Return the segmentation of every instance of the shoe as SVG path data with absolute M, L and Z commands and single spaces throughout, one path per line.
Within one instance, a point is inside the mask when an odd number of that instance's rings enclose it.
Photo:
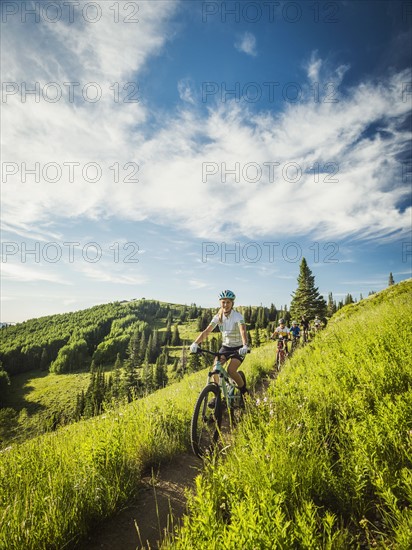
M 214 409 L 216 405 L 216 398 L 211 399 L 208 403 L 208 407 L 212 409 Z

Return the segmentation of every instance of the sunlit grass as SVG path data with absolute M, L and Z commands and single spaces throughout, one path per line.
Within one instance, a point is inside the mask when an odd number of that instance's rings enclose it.
M 185 549 L 250 549 L 261 548 L 308 549 L 389 548 L 406 550 L 412 547 L 412 348 L 410 344 L 410 328 L 412 319 L 411 282 L 409 281 L 356 307 L 345 308 L 313 342 L 295 354 L 265 395 L 252 404 L 225 456 L 215 457 L 197 480 L 196 492 L 189 498 L 189 513 L 175 540 L 164 543 L 164 548 Z

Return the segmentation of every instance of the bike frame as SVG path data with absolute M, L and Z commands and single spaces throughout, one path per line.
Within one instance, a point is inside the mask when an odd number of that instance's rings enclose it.
M 233 353 L 227 357 L 225 364 L 220 361 L 220 356 L 225 355 L 225 353 L 213 352 L 203 349 L 199 349 L 200 353 L 208 353 L 218 358 L 212 371 L 208 372 L 206 384 L 215 383 L 213 376 L 218 374 L 219 378 L 219 386 L 221 389 L 228 408 L 230 409 L 235 398 L 234 391 L 238 386 L 230 376 L 227 369 L 233 357 Z
M 280 359 L 280 364 L 284 362 L 286 358 L 286 349 L 285 342 L 288 340 L 284 337 L 279 337 L 278 340 L 277 347 L 276 362 L 277 364 Z

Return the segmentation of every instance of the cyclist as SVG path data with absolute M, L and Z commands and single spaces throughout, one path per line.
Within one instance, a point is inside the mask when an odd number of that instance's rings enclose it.
M 321 321 L 318 317 L 317 314 L 314 320 L 314 327 L 316 332 L 318 332 L 321 328 Z
M 303 329 L 304 339 L 305 342 L 308 338 L 309 325 L 309 321 L 306 319 L 304 315 L 302 315 L 301 320 L 301 325 Z
M 230 376 L 237 384 L 242 395 L 245 395 L 248 391 L 241 377 L 237 372 L 238 369 L 248 351 L 248 340 L 245 322 L 242 315 L 233 309 L 234 303 L 236 296 L 231 290 L 223 290 L 219 296 L 220 306 L 218 313 L 214 316 L 206 329 L 200 333 L 190 347 L 190 353 L 196 353 L 201 342 L 206 339 L 217 325 L 222 333 L 222 346 L 218 352 L 235 352 L 228 368 L 228 372 Z M 222 364 L 226 361 L 226 357 L 221 355 L 220 360 Z M 218 376 L 215 374 L 215 382 L 218 383 Z M 214 406 L 214 403 L 210 402 L 208 406 Z
M 277 338 L 282 337 L 284 338 L 285 348 L 286 353 L 288 353 L 288 347 L 287 343 L 289 338 L 289 329 L 285 326 L 285 321 L 282 317 L 279 321 L 279 325 L 275 330 L 272 335 L 272 337 L 276 339 Z
M 290 332 L 295 340 L 299 338 L 300 336 L 300 329 L 296 321 L 292 321 L 292 327 L 290 328 Z

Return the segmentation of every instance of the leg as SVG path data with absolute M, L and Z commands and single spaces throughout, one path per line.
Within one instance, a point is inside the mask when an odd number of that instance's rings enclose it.
M 213 380 L 217 386 L 218 384 L 219 386 L 219 375 L 215 374 L 213 376 Z M 214 361 L 213 368 L 214 371 L 216 364 L 218 360 L 217 356 Z M 223 364 L 225 360 L 226 359 L 222 356 L 220 359 L 221 364 Z
M 238 368 L 242 362 L 238 360 L 238 359 L 232 358 L 230 362 L 230 364 L 228 368 L 228 372 L 231 378 L 235 381 L 239 388 L 242 388 L 244 385 L 243 379 L 241 377 L 237 372 Z

